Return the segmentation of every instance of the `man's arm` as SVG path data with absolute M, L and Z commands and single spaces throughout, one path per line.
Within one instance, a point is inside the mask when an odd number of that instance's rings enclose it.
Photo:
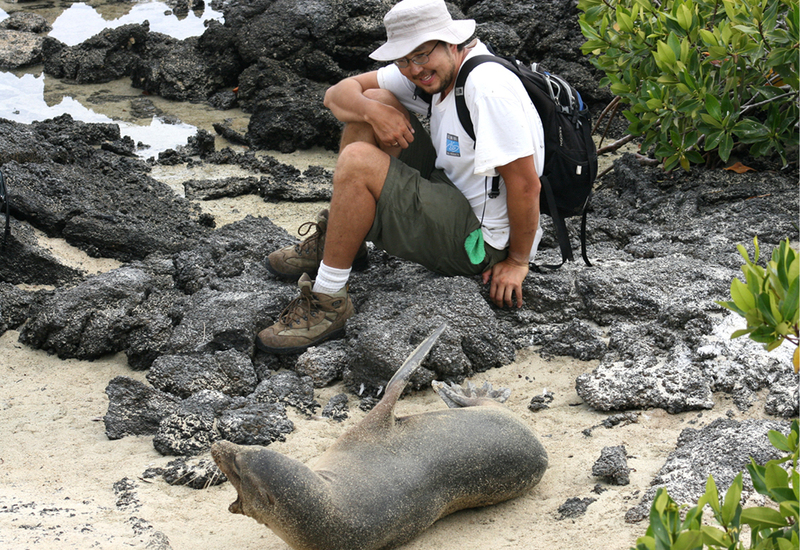
M 377 70 L 344 79 L 326 91 L 324 104 L 338 120 L 346 123 L 365 122 L 372 126 L 377 141 L 387 146 L 400 146 L 405 148 L 413 139 L 413 129 L 404 109 L 389 91 L 381 89 L 378 83 Z
M 496 264 L 483 274 L 483 283 L 491 281 L 490 298 L 499 307 L 513 305 L 512 297 L 516 294 L 517 308 L 522 306 L 522 283 L 528 272 L 529 258 L 539 221 L 539 196 L 541 185 L 532 156 L 526 156 L 496 169 L 505 180 L 510 228 L 509 255 L 505 260 Z

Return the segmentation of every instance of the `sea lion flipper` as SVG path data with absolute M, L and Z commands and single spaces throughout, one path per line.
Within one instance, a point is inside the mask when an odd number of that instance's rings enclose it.
M 403 364 L 395 373 L 387 385 L 382 399 L 362 421 L 361 425 L 383 425 L 390 428 L 393 424 L 394 416 L 394 408 L 410 378 L 430 351 L 440 336 L 448 326 L 444 321 L 440 326 L 429 335 L 408 357 Z
M 408 357 L 403 364 L 395 373 L 387 385 L 384 397 L 381 402 L 390 400 L 397 401 L 405 388 L 410 378 L 417 369 L 428 354 L 440 336 L 447 327 L 447 323 L 445 321 L 424 340 L 416 348 Z
M 449 385 L 438 381 L 432 381 L 432 387 L 449 408 L 458 408 L 485 405 L 493 405 L 504 403 L 510 397 L 510 389 L 506 388 L 500 388 L 496 390 L 487 381 L 480 389 L 468 381 L 466 389 L 453 383 Z

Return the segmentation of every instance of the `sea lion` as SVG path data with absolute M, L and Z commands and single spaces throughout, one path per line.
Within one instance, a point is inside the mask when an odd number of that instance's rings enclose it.
M 389 382 L 384 397 L 361 422 L 343 434 L 316 462 L 312 468 L 272 450 L 257 446 L 240 446 L 223 440 L 214 444 L 211 451 L 215 461 L 237 490 L 238 498 L 229 507 L 230 512 L 247 515 L 270 528 L 295 550 L 387 550 L 408 541 L 439 519 L 458 510 L 498 503 L 521 495 L 538 483 L 547 467 L 547 453 L 529 427 L 505 407 L 485 395 L 489 389 L 463 392 L 456 387 L 436 383 L 435 390 L 445 399 L 462 408 L 452 408 L 397 418 L 393 410 L 409 379 L 445 328 L 444 324 L 419 345 Z

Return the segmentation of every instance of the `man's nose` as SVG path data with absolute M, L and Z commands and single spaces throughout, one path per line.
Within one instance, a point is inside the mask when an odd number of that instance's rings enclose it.
M 420 73 L 424 71 L 424 65 L 418 65 L 410 62 L 409 67 L 411 74 L 415 76 L 420 74 Z

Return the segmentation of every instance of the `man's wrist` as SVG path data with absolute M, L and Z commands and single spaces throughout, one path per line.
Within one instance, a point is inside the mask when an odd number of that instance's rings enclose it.
M 529 257 L 520 258 L 519 256 L 513 255 L 510 252 L 506 259 L 507 263 L 519 267 L 529 267 Z

